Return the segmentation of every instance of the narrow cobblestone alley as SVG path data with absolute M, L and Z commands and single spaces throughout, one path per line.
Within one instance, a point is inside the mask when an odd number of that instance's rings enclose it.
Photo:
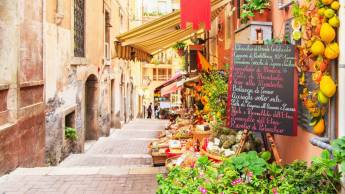
M 29 168 L 19 168 L 11 173 L 0 178 L 0 194 L 21 193 L 30 193 L 34 194 L 41 193 L 103 193 L 130 194 L 150 194 L 155 192 L 157 186 L 155 177 L 157 173 L 165 173 L 165 168 L 153 168 L 151 156 L 147 152 L 147 146 L 150 141 L 156 138 L 160 130 L 164 129 L 166 122 L 159 120 L 136 120 L 123 127 L 125 128 L 118 130 L 114 130 L 110 137 L 102 138 L 90 145 L 86 152 L 82 154 L 75 154 L 71 155 L 57 167 Z

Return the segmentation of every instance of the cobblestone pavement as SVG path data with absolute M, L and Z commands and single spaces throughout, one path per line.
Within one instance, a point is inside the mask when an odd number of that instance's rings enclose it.
M 93 143 L 86 153 L 80 154 L 72 154 L 57 167 L 27 168 L 19 168 L 8 175 L 0 177 L 0 194 L 24 193 L 37 194 L 69 193 L 78 194 L 100 193 L 129 194 L 154 194 L 157 186 L 156 179 L 156 174 L 165 172 L 165 168 L 156 168 L 152 167 L 152 159 L 148 153 L 147 146 L 150 141 L 156 138 L 158 134 L 166 125 L 166 121 L 154 120 L 136 120 L 124 126 L 124 129 L 115 130 L 109 137 L 101 138 L 96 142 Z

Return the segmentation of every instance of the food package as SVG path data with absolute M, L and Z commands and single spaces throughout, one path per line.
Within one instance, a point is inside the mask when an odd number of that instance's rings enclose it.
M 178 140 L 169 140 L 169 148 L 172 149 L 180 149 L 181 147 L 181 142 Z

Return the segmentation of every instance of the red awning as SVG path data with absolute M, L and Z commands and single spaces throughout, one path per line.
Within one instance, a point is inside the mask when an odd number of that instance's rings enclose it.
M 180 87 L 178 87 L 176 82 L 173 83 L 161 89 L 161 96 L 165 96 L 171 94 L 171 93 L 175 93 L 176 91 L 180 90 Z
M 162 88 L 167 86 L 173 83 L 174 82 L 176 82 L 180 80 L 181 78 L 182 80 L 182 75 L 183 74 L 179 73 L 177 74 L 170 79 L 165 82 L 156 88 L 155 91 L 156 92 L 162 89 Z

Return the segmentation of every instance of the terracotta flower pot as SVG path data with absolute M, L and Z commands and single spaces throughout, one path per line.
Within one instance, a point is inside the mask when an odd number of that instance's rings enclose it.
M 179 56 L 183 56 L 184 54 L 184 49 L 178 49 L 177 52 Z
M 271 9 L 267 8 L 266 9 L 265 8 L 261 14 L 260 11 L 255 11 L 254 13 L 254 17 L 251 18 L 251 21 L 257 21 L 266 22 L 270 22 L 272 19 L 271 13 Z

